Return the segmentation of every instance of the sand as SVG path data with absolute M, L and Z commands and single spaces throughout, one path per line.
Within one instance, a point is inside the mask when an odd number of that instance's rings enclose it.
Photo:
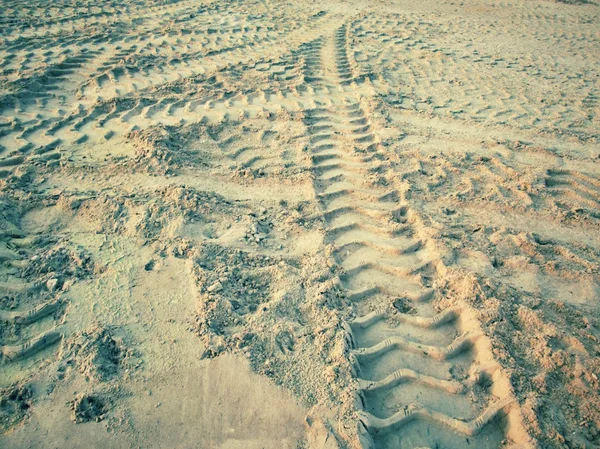
M 597 2 L 469 0 L 302 2 L 238 0 L 6 1 L 2 3 L 0 48 L 0 448 L 26 448 L 389 449 L 393 448 L 590 449 L 600 447 L 600 7 Z

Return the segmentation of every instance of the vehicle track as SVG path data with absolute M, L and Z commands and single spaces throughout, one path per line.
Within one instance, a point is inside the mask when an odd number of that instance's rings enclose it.
M 196 41 L 190 40 L 187 44 L 177 36 L 147 38 L 149 30 L 130 44 L 114 47 L 109 53 L 102 47 L 72 56 L 66 56 L 78 50 L 68 49 L 50 57 L 50 64 L 43 72 L 23 81 L 17 91 L 28 95 L 22 99 L 17 95 L 13 105 L 15 113 L 11 120 L 0 123 L 0 178 L 5 177 L 31 155 L 43 155 L 61 146 L 82 143 L 89 140 L 91 134 L 101 136 L 107 140 L 158 120 L 165 124 L 179 124 L 184 120 L 204 121 L 205 113 L 198 107 L 198 101 L 189 101 L 170 95 L 157 99 L 154 93 L 176 82 L 195 77 L 206 77 L 205 84 L 209 85 L 216 74 L 239 68 L 252 67 L 266 55 L 282 53 L 279 42 L 284 36 L 293 50 L 320 33 L 333 22 L 322 12 L 307 11 L 305 21 L 268 26 L 264 24 L 255 26 L 253 38 L 245 38 L 244 25 L 223 25 L 214 29 L 209 22 L 201 31 L 200 38 L 209 38 L 215 47 L 212 51 L 209 46 L 198 52 Z M 164 47 L 166 54 L 181 53 L 181 57 L 169 58 L 153 53 L 154 49 Z M 75 86 L 66 85 L 67 76 L 77 81 Z M 212 109 L 209 99 L 202 99 L 206 109 Z M 235 9 L 227 14 L 237 21 Z M 235 112 L 247 116 L 243 106 Z M 231 109 L 229 102 L 224 101 L 224 109 Z M 158 47 L 147 42 L 162 41 Z M 30 99 L 31 90 L 36 90 L 35 95 Z M 103 128 L 99 134 L 94 128 Z M 232 112 L 219 113 L 224 116 Z M 283 53 L 290 52 L 285 47 Z M 248 97 L 243 94 L 242 101 Z
M 23 232 L 20 228 L 11 223 L 0 234 L 0 261 L 2 265 L 0 272 L 3 280 L 0 284 L 0 296 L 7 298 L 28 298 L 27 303 L 33 302 L 35 306 L 28 305 L 17 310 L 10 310 L 0 309 L 0 322 L 6 326 L 0 340 L 0 359 L 9 363 L 26 360 L 33 357 L 38 353 L 58 343 L 62 338 L 63 332 L 59 323 L 53 316 L 60 317 L 64 310 L 62 297 L 54 296 L 45 283 L 23 279 L 21 274 L 23 269 L 27 267 L 39 254 L 42 248 L 40 237 Z
M 435 242 L 428 237 L 427 229 L 406 195 L 384 176 L 393 169 L 390 157 L 379 138 L 366 101 L 356 90 L 342 88 L 353 82 L 346 26 L 312 47 L 311 58 L 305 67 L 308 83 L 313 83 L 319 107 L 306 110 L 304 121 L 309 133 L 314 185 L 326 225 L 326 241 L 333 246 L 333 257 L 343 271 L 339 281 L 353 305 L 356 318 L 346 324 L 347 343 L 357 382 L 358 438 L 364 448 L 419 448 L 426 447 L 463 448 L 469 446 L 480 448 L 497 448 L 528 441 L 520 422 L 520 410 L 509 383 L 491 354 L 490 343 L 481 331 L 474 312 L 465 304 L 439 310 L 435 300 L 443 297 L 436 287 L 437 277 L 447 270 Z
M 592 176 L 580 172 L 569 170 L 555 170 L 548 170 L 545 185 L 551 194 L 559 198 L 567 198 L 569 202 L 578 207 L 587 210 L 590 216 L 596 218 L 600 218 L 600 180 Z
M 526 61 L 515 57 L 499 57 L 493 53 L 459 52 L 449 46 L 446 37 L 456 33 L 459 26 L 462 30 L 469 26 L 465 23 L 445 22 L 435 23 L 413 14 L 384 16 L 368 12 L 363 19 L 352 22 L 352 31 L 357 39 L 353 50 L 359 54 L 361 70 L 380 72 L 382 84 L 388 84 L 386 89 L 396 93 L 385 100 L 406 110 L 416 110 L 437 116 L 488 124 L 507 125 L 524 129 L 542 129 L 548 133 L 577 135 L 584 139 L 595 138 L 594 119 L 587 116 L 585 104 L 594 104 L 596 82 L 592 76 L 583 76 L 582 87 L 565 102 L 548 98 L 545 92 L 555 87 L 556 81 L 567 75 L 567 66 L 561 58 L 534 58 Z M 562 41 L 559 36 L 566 31 L 551 20 L 515 18 L 514 29 L 506 30 L 510 34 L 525 30 L 536 36 L 541 23 L 546 23 L 543 33 L 548 38 L 548 30 L 552 29 L 551 45 L 571 47 L 566 52 L 578 52 L 570 46 L 575 42 L 583 41 L 592 43 L 598 41 L 594 32 L 567 34 Z M 519 73 L 519 84 L 508 81 Z M 593 70 L 592 66 L 583 68 L 588 63 L 582 63 L 582 71 Z M 491 85 L 488 79 L 495 79 Z

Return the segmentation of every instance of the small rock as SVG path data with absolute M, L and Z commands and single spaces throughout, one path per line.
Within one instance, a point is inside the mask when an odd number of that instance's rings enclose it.
M 222 284 L 218 281 L 208 287 L 207 291 L 211 293 L 217 293 L 221 291 L 222 289 Z
M 56 278 L 51 278 L 46 282 L 46 286 L 51 293 L 52 293 L 56 290 L 58 283 L 58 279 Z

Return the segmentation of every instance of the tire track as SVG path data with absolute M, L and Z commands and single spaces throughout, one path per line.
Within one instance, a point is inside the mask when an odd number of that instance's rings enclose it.
M 0 284 L 0 296 L 15 301 L 23 300 L 28 303 L 34 298 L 37 305 L 19 310 L 6 310 L 0 309 L 0 321 L 3 326 L 3 331 L 0 337 L 0 356 L 3 361 L 10 363 L 32 358 L 37 354 L 48 348 L 57 344 L 63 338 L 63 331 L 54 319 L 47 319 L 54 315 L 60 316 L 64 310 L 62 298 L 54 296 L 47 283 L 23 279 L 20 273 L 34 260 L 38 257 L 41 249 L 39 238 L 25 233 L 7 220 L 4 225 L 5 229 L 0 234 L 0 260 L 3 264 L 0 274 L 4 280 Z M 10 328 L 17 331 L 10 332 Z
M 84 67 L 80 57 L 72 64 L 60 65 L 59 70 L 47 81 L 45 76 L 40 79 L 44 82 L 36 90 L 35 99 L 17 100 L 14 117 L 8 122 L 0 123 L 0 178 L 4 178 L 28 158 L 41 156 L 64 145 L 80 144 L 89 140 L 91 135 L 100 135 L 105 140 L 124 134 L 158 120 L 162 123 L 179 125 L 183 122 L 206 120 L 204 112 L 196 111 L 198 104 L 204 104 L 204 109 L 214 116 L 227 118 L 232 112 L 241 116 L 273 114 L 262 107 L 253 107 L 249 113 L 245 107 L 249 98 L 243 94 L 237 110 L 232 110 L 232 102 L 226 99 L 221 106 L 227 112 L 213 111 L 214 96 L 210 91 L 200 100 L 189 101 L 180 96 L 173 96 L 169 86 L 184 79 L 202 78 L 209 86 L 221 78 L 221 74 L 256 66 L 256 62 L 268 54 L 280 54 L 280 50 L 273 52 L 274 36 L 286 36 L 292 48 L 297 48 L 333 21 L 321 12 L 307 12 L 307 21 L 295 23 L 290 26 L 256 26 L 257 33 L 253 40 L 224 46 L 235 34 L 243 33 L 243 26 L 227 26 L 214 30 L 217 35 L 225 34 L 229 40 L 220 43 L 215 51 L 192 52 L 168 61 L 158 55 L 158 63 L 147 69 L 137 64 L 137 57 L 152 57 L 146 52 L 150 47 L 135 43 L 124 47 L 107 59 L 106 52 L 91 51 L 83 55 L 91 63 L 93 56 L 100 60 Z M 89 78 L 68 92 L 60 83 L 66 74 L 73 78 Z M 68 112 L 63 108 L 74 94 L 76 98 L 72 111 Z M 90 87 L 102 92 L 105 99 L 88 91 Z M 255 159 L 246 162 L 249 168 L 259 168 Z M 168 40 L 178 48 L 183 48 L 180 39 Z M 280 106 L 274 112 L 286 114 L 285 108 Z M 156 99 L 158 93 L 167 94 L 167 98 Z M 209 27 L 201 31 L 212 35 Z M 29 86 L 19 90 L 30 93 Z M 77 68 L 84 68 L 85 73 L 78 73 Z M 96 128 L 102 128 L 100 134 Z
M 439 310 L 434 302 L 443 295 L 436 287 L 436 281 L 446 268 L 422 221 L 402 191 L 394 188 L 384 175 L 392 167 L 362 96 L 341 86 L 353 83 L 347 51 L 347 31 L 343 25 L 334 35 L 313 48 L 321 51 L 320 60 L 312 53 L 309 79 L 321 86 L 324 81 L 312 75 L 316 66 L 328 75 L 327 82 L 336 81 L 340 89 L 318 102 L 332 105 L 306 110 L 304 121 L 309 133 L 314 185 L 326 224 L 326 241 L 333 246 L 333 257 L 343 271 L 339 281 L 353 305 L 357 318 L 345 324 L 350 357 L 357 379 L 358 437 L 363 448 L 432 447 L 461 448 L 471 444 L 479 448 L 506 448 L 506 442 L 527 441 L 521 426 L 519 408 L 509 383 L 494 360 L 488 339 L 483 335 L 473 311 L 465 304 Z
M 550 193 L 560 199 L 565 198 L 576 207 L 582 208 L 588 212 L 591 217 L 600 218 L 600 180 L 592 176 L 577 171 L 569 170 L 555 170 L 548 170 L 544 185 L 549 189 Z

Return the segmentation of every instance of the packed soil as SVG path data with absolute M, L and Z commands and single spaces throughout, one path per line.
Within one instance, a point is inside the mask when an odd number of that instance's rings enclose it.
M 0 448 L 418 449 L 600 449 L 600 5 L 597 1 L 485 0 L 280 1 L 276 0 L 4 0 L 0 16 Z

